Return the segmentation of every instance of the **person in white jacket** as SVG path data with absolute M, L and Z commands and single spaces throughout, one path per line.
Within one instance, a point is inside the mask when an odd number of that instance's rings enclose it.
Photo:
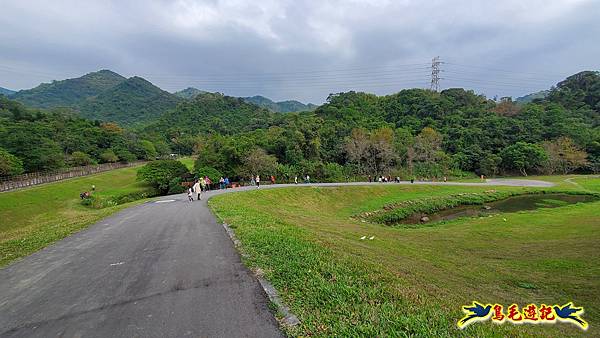
M 200 183 L 197 179 L 195 183 L 193 186 L 193 190 L 197 195 L 197 200 L 201 200 L 202 191 Z

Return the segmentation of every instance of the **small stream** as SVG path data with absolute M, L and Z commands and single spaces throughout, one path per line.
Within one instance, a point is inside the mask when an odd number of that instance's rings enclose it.
M 541 208 L 554 208 L 577 203 L 584 203 L 598 201 L 597 197 L 590 195 L 550 194 L 528 194 L 526 195 L 514 196 L 503 200 L 487 203 L 483 205 L 465 205 L 445 210 L 430 214 L 424 214 L 420 213 L 412 215 L 400 222 L 402 224 L 417 224 L 450 220 L 461 217 L 480 217 L 505 212 L 509 213 L 518 211 L 533 210 Z

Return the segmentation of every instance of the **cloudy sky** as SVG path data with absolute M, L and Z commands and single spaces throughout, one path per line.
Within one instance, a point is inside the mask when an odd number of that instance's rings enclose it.
M 358 0 L 336 1 L 315 0 L 247 1 L 234 0 L 128 1 L 114 0 L 56 1 L 0 0 L 0 86 L 15 90 L 33 87 L 42 82 L 79 76 L 100 69 L 110 69 L 126 76 L 139 75 L 170 92 L 190 86 L 237 96 L 264 95 L 277 100 L 290 99 L 322 103 L 331 92 L 356 90 L 385 94 L 412 87 L 429 88 L 431 57 L 441 56 L 441 87 L 466 87 L 489 96 L 517 96 L 547 88 L 569 75 L 585 69 L 600 69 L 600 0 L 505 0 L 501 1 L 473 0 Z

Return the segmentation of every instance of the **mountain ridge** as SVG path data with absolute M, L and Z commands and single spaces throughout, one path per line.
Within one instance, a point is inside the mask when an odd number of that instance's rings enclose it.
M 11 98 L 28 106 L 38 108 L 45 108 L 68 107 L 75 108 L 84 100 L 90 97 L 98 95 L 102 92 L 126 80 L 126 78 L 112 71 L 105 69 L 94 72 L 88 73 L 80 77 L 61 80 L 55 80 L 49 83 L 43 83 L 33 88 L 19 91 L 12 95 Z
M 6 88 L 0 87 L 0 95 L 10 96 L 12 95 L 17 92 Z
M 167 111 L 174 108 L 182 99 L 161 89 L 150 82 L 138 76 L 134 76 L 103 92 L 96 96 L 88 98 L 80 105 L 80 115 L 85 118 L 106 121 L 117 122 L 126 125 L 149 122 L 154 120 Z
M 241 97 L 244 101 L 255 104 L 261 107 L 266 108 L 272 111 L 282 113 L 292 112 L 309 111 L 314 111 L 318 106 L 311 103 L 304 104 L 304 103 L 294 100 L 290 100 L 280 101 L 276 102 L 266 97 L 259 95 L 248 97 Z

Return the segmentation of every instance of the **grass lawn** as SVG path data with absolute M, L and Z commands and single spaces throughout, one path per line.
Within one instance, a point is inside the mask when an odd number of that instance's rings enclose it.
M 382 185 L 382 186 L 328 188 L 304 187 L 227 194 L 214 197 L 208 201 L 217 216 L 232 226 L 241 242 L 245 263 L 264 274 L 279 291 L 283 300 L 300 319 L 301 325 L 286 330 L 292 336 L 496 336 L 542 336 L 555 337 L 564 336 L 599 335 L 600 309 L 600 202 L 572 205 L 559 208 L 505 214 L 482 218 L 465 218 L 416 229 L 396 228 L 362 222 L 350 217 L 360 212 L 375 210 L 390 202 L 468 192 L 480 192 L 491 188 L 483 187 Z M 462 316 L 461 306 L 473 302 L 526 305 L 530 303 L 561 304 L 571 301 L 587 310 L 584 317 L 591 325 L 586 333 L 566 323 L 550 325 L 524 325 L 476 323 L 461 331 L 455 325 Z M 591 190 L 600 188 L 600 179 L 577 177 L 575 181 Z M 560 178 L 553 179 L 558 185 L 556 189 L 582 189 Z M 516 190 L 533 188 L 497 187 L 496 190 Z M 374 239 L 360 240 L 365 235 Z
M 192 171 L 194 167 L 195 158 L 193 157 L 183 157 L 179 159 L 179 161 L 185 164 L 188 169 L 188 170 Z
M 71 179 L 11 192 L 0 193 L 0 267 L 18 258 L 23 257 L 71 234 L 117 211 L 132 205 L 131 203 L 103 209 L 92 209 L 81 205 L 79 195 L 82 191 L 90 191 L 93 184 L 97 187 L 95 194 L 102 195 L 118 195 L 148 189 L 145 185 L 136 181 L 137 167 L 119 169 L 84 177 Z

